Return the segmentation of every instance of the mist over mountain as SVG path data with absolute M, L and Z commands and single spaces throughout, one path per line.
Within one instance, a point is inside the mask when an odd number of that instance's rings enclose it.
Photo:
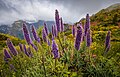
M 46 23 L 49 30 L 50 32 L 52 27 L 52 26 L 54 23 L 54 21 L 48 21 L 40 20 L 37 22 L 32 22 L 30 23 L 29 21 L 17 20 L 19 21 L 15 21 L 12 25 L 11 23 L 11 27 L 8 25 L 1 25 L 0 28 L 0 33 L 10 34 L 11 35 L 15 36 L 21 39 L 23 39 L 22 27 L 23 23 L 26 23 L 29 31 L 31 32 L 31 25 L 35 25 L 33 26 L 37 29 L 42 26 L 44 25 L 44 21 Z

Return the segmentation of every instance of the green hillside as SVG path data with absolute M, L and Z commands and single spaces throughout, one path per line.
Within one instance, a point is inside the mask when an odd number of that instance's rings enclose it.
M 103 9 L 97 13 L 91 16 L 91 21 L 92 25 L 96 25 L 101 26 L 99 25 L 104 26 L 109 26 L 113 25 L 116 26 L 120 26 L 120 4 L 115 4 L 105 9 Z
M 0 33 L 0 50 L 2 50 L 4 46 L 5 48 L 6 46 L 6 42 L 7 38 L 10 38 L 13 42 L 14 45 L 18 45 L 20 43 L 24 43 L 24 40 L 20 40 L 19 38 L 12 36 L 11 36 L 8 34 L 6 34 Z

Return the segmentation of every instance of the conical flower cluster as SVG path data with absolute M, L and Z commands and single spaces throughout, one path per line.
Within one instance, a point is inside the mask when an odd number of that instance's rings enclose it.
M 32 33 L 35 40 L 40 43 L 40 39 L 36 31 L 36 30 L 32 24 Z
M 80 44 L 82 40 L 82 26 L 79 26 L 79 30 L 78 28 L 77 33 L 75 43 L 75 49 L 78 50 L 80 49 Z
M 60 33 L 60 25 L 59 18 L 59 14 L 58 10 L 55 10 L 55 21 L 58 33 L 59 31 Z
M 52 41 L 52 51 L 54 58 L 54 59 L 59 58 L 58 46 L 57 45 L 55 42 L 54 38 Z
M 30 44 L 32 43 L 32 41 L 29 34 L 26 24 L 24 22 L 23 27 L 23 31 L 24 37 L 27 43 Z
M 110 32 L 109 30 L 106 36 L 105 45 L 105 52 L 108 52 L 110 48 Z
M 7 39 L 7 42 L 6 42 L 9 49 L 14 56 L 16 56 L 18 53 L 13 44 L 10 40 L 11 39 Z

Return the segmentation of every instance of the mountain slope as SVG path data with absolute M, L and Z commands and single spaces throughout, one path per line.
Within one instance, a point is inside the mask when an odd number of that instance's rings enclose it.
M 0 33 L 0 49 L 1 51 L 3 47 L 4 48 L 6 45 L 6 41 L 8 37 L 11 41 L 12 41 L 14 45 L 18 45 L 20 43 L 25 43 L 25 41 L 24 40 L 20 40 L 19 38 L 12 36 L 11 36 L 7 34 Z
M 91 25 L 97 25 L 100 26 L 98 25 L 107 26 L 113 25 L 116 26 L 120 25 L 120 3 L 119 3 L 112 5 L 105 9 L 103 9 L 97 13 L 91 16 Z

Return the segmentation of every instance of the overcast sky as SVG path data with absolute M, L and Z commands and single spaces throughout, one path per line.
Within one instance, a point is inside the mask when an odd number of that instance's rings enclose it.
M 116 3 L 120 3 L 120 0 L 0 0 L 0 24 L 9 24 L 13 23 L 13 21 L 22 19 L 23 20 L 30 20 L 34 21 L 41 20 L 51 20 L 53 21 L 55 17 L 54 15 L 55 11 L 55 9 L 58 9 L 60 16 L 63 17 L 63 21 L 67 22 L 71 22 L 73 23 L 78 21 L 82 18 L 85 17 L 85 16 L 88 12 L 90 15 L 94 14 L 100 10 L 109 6 Z

